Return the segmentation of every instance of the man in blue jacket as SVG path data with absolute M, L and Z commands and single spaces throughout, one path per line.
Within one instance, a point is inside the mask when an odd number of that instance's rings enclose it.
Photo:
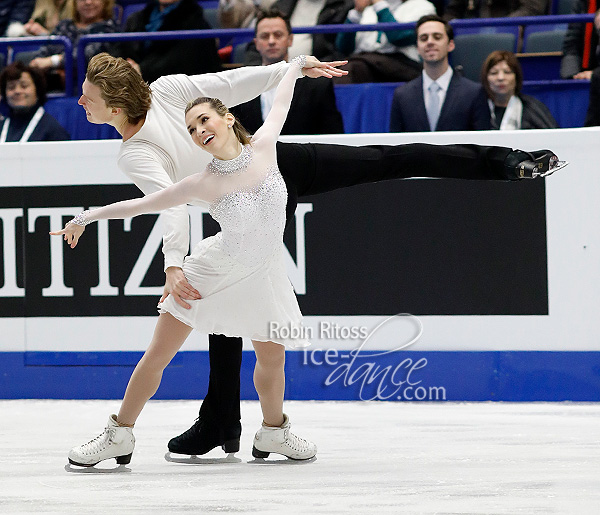
M 390 132 L 462 131 L 471 130 L 490 130 L 490 116 L 484 91 L 481 85 L 463 77 L 454 72 L 448 61 L 448 54 L 454 49 L 453 28 L 438 15 L 428 15 L 421 17 L 417 23 L 417 48 L 423 62 L 423 70 L 421 76 L 397 88 L 394 93 L 390 121 Z

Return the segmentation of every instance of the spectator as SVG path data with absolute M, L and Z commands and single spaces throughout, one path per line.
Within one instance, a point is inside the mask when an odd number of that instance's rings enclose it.
M 558 125 L 547 107 L 540 101 L 533 97 L 521 93 L 523 78 L 521 67 L 515 55 L 508 51 L 494 51 L 486 59 L 482 67 L 481 80 L 488 97 L 488 104 L 490 111 L 492 129 L 506 130 L 517 129 L 535 129 L 558 128 Z
M 77 58 L 77 44 L 81 36 L 89 34 L 109 33 L 116 32 L 117 28 L 112 18 L 113 14 L 114 0 L 74 0 L 71 10 L 71 18 L 60 21 L 51 35 L 59 35 L 68 37 L 71 41 L 73 46 L 73 59 Z M 37 68 L 45 72 L 58 69 L 64 68 L 64 49 L 62 45 L 46 45 L 39 50 L 36 57 L 29 63 L 31 67 Z M 92 43 L 86 46 L 85 52 L 86 60 L 105 50 L 108 45 L 101 43 Z
M 448 131 L 455 130 L 486 130 L 491 128 L 489 111 L 486 102 L 485 94 L 481 85 L 462 77 L 453 71 L 448 62 L 448 54 L 454 49 L 453 32 L 452 27 L 440 17 L 436 15 L 429 15 L 421 18 L 417 23 L 417 47 L 423 62 L 423 71 L 421 76 L 397 88 L 394 93 L 390 121 L 390 132 L 399 132 Z
M 31 19 L 25 24 L 25 28 L 27 35 L 38 36 L 42 36 L 47 35 L 54 30 L 60 21 L 71 18 L 72 14 L 72 8 L 73 0 L 37 0 Z
M 0 124 L 0 143 L 26 141 L 51 141 L 70 140 L 70 135 L 52 116 L 45 112 L 43 106 L 46 100 L 46 88 L 44 76 L 37 70 L 29 67 L 20 62 L 16 62 L 6 67 L 0 74 L 0 95 L 2 99 L 1 106 L 7 117 Z
M 336 106 L 336 101 L 332 82 L 324 77 L 311 80 L 300 80 L 296 82 L 292 101 L 288 116 L 281 132 L 282 135 L 297 134 L 325 134 L 344 133 L 342 118 Z M 289 19 L 275 9 L 260 13 L 257 18 L 254 43 L 262 59 L 262 65 L 266 66 L 284 60 L 289 61 L 288 51 L 293 41 Z M 275 89 L 272 89 L 250 101 L 232 108 L 233 113 L 250 133 L 254 133 L 263 123 L 273 104 Z
M 255 26 L 257 9 L 265 11 L 269 10 L 275 0 L 219 0 L 218 9 L 218 14 L 219 22 L 222 28 L 245 28 Z
M 589 104 L 584 125 L 587 126 L 600 126 L 600 67 L 594 70 L 591 77 L 589 100 Z
M 335 46 L 342 54 L 349 55 L 348 74 L 335 80 L 339 83 L 392 82 L 402 82 L 411 80 L 419 76 L 422 68 L 415 43 L 416 39 L 414 30 L 394 30 L 385 32 L 355 32 L 338 33 Z M 354 0 L 354 8 L 347 14 L 346 23 L 363 24 L 372 24 L 390 22 L 413 22 L 428 14 L 435 14 L 435 6 L 427 0 Z
M 563 43 L 563 56 L 561 62 L 560 74 L 563 79 L 569 79 L 588 80 L 591 78 L 593 69 L 600 65 L 598 54 L 600 50 L 598 33 L 600 32 L 600 10 L 596 12 L 593 24 L 575 23 L 570 23 Z M 596 4 L 595 0 L 575 0 L 573 6 L 572 14 L 584 14 L 590 11 L 594 12 Z
M 26 33 L 24 26 L 31 16 L 35 4 L 35 0 L 0 0 L 0 37 L 19 37 L 27 34 Z
M 277 0 L 272 6 L 289 18 L 292 27 L 310 26 L 343 23 L 349 10 L 353 7 L 354 0 Z M 339 55 L 335 48 L 335 34 L 296 34 L 293 43 L 288 52 L 290 60 L 299 55 L 312 55 L 322 60 L 335 60 Z M 254 65 L 260 65 L 262 60 L 252 43 L 248 47 L 246 54 L 245 64 Z
M 485 18 L 508 17 L 534 16 L 547 14 L 548 10 L 548 0 L 449 0 L 444 12 L 444 18 L 448 21 L 455 18 Z
M 127 59 L 147 82 L 153 82 L 161 76 L 180 73 L 191 75 L 218 71 L 222 68 L 214 38 L 204 39 L 170 40 L 160 41 L 136 41 L 126 42 L 116 45 L 113 54 Z M 149 32 L 210 29 L 210 26 L 204 17 L 203 10 L 195 0 L 151 0 L 144 9 L 131 15 L 126 22 L 125 32 Z

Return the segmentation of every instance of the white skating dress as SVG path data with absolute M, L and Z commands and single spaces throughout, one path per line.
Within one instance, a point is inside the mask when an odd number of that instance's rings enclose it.
M 190 284 L 200 292 L 202 299 L 190 301 L 191 309 L 182 308 L 170 296 L 158 305 L 161 312 L 167 312 L 187 325 L 207 334 L 223 334 L 229 336 L 239 336 L 261 341 L 271 341 L 292 347 L 308 346 L 302 326 L 302 317 L 294 291 L 285 271 L 283 235 L 286 215 L 287 189 L 277 166 L 275 144 L 288 112 L 295 82 L 300 74 L 300 63 L 290 67 L 277 90 L 272 109 L 263 125 L 253 138 L 251 145 L 243 146 L 238 157 L 228 161 L 213 159 L 204 171 L 186 178 L 170 187 L 142 198 L 120 202 L 84 213 L 86 223 L 101 219 L 123 218 L 166 209 L 173 206 L 190 202 L 205 205 L 214 219 L 220 224 L 221 230 L 217 235 L 201 240 L 184 261 L 183 271 Z
M 266 171 L 266 175 L 261 181 L 250 180 L 246 186 L 228 191 L 210 204 L 209 213 L 220 224 L 221 232 L 198 243 L 189 257 L 184 260 L 183 271 L 187 279 L 202 295 L 202 299 L 189 302 L 191 309 L 182 308 L 170 295 L 159 307 L 161 312 L 168 312 L 184 323 L 206 334 L 223 334 L 229 336 L 241 336 L 262 341 L 271 341 L 297 347 L 306 345 L 305 339 L 286 337 L 302 334 L 301 315 L 293 289 L 285 271 L 283 236 L 287 190 L 277 166 L 273 164 Z M 206 170 L 224 180 L 248 174 L 248 167 L 253 157 L 252 146 L 245 146 L 238 157 L 230 161 L 213 161 Z

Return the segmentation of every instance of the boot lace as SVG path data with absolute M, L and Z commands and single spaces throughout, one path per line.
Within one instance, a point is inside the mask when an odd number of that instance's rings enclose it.
M 103 451 L 110 445 L 115 434 L 115 428 L 106 427 L 102 433 L 87 443 L 80 446 L 78 450 L 85 455 L 93 455 Z
M 202 421 L 198 418 L 197 418 L 192 426 L 182 433 L 179 438 L 191 437 L 195 437 L 200 434 L 201 429 L 202 425 Z
M 297 452 L 305 452 L 309 450 L 311 446 L 311 442 L 298 436 L 286 429 L 284 434 L 286 446 Z

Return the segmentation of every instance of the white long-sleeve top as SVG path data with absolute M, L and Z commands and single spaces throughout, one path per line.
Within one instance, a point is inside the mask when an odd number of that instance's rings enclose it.
M 212 157 L 194 144 L 186 129 L 184 111 L 188 102 L 202 96 L 219 98 L 226 106 L 231 107 L 248 101 L 277 85 L 290 67 L 289 63 L 281 62 L 268 66 L 242 68 L 223 72 L 193 76 L 175 75 L 162 77 L 151 84 L 152 101 L 143 126 L 134 136 L 122 143 L 118 156 L 118 166 L 145 195 L 162 190 L 204 169 Z M 178 205 L 164 212 L 163 252 L 165 259 L 165 270 L 170 266 L 181 267 L 189 249 L 189 221 L 186 205 Z M 188 199 L 176 204 L 203 203 L 197 199 Z
M 247 168 L 240 174 L 223 175 L 213 173 L 206 169 L 207 157 L 202 166 L 197 161 L 191 164 L 192 174 L 169 186 L 144 197 L 115 203 L 87 212 L 85 218 L 89 222 L 105 219 L 120 219 L 163 210 L 172 210 L 174 206 L 191 203 L 199 203 L 205 205 L 213 205 L 232 193 L 251 190 L 261 184 L 277 165 L 276 142 L 284 123 L 291 104 L 295 82 L 301 74 L 301 68 L 295 61 L 286 66 L 287 71 L 276 92 L 273 107 L 263 125 L 255 134 L 252 140 L 252 158 Z M 279 230 L 272 233 L 272 228 L 266 228 L 261 232 L 268 235 L 270 241 L 272 235 L 281 244 L 285 219 L 285 202 L 277 216 L 281 218 Z M 251 241 L 246 242 L 245 252 L 256 243 L 253 237 Z M 211 156 L 192 143 L 198 149 L 202 156 Z M 164 155 L 163 164 L 167 162 Z

